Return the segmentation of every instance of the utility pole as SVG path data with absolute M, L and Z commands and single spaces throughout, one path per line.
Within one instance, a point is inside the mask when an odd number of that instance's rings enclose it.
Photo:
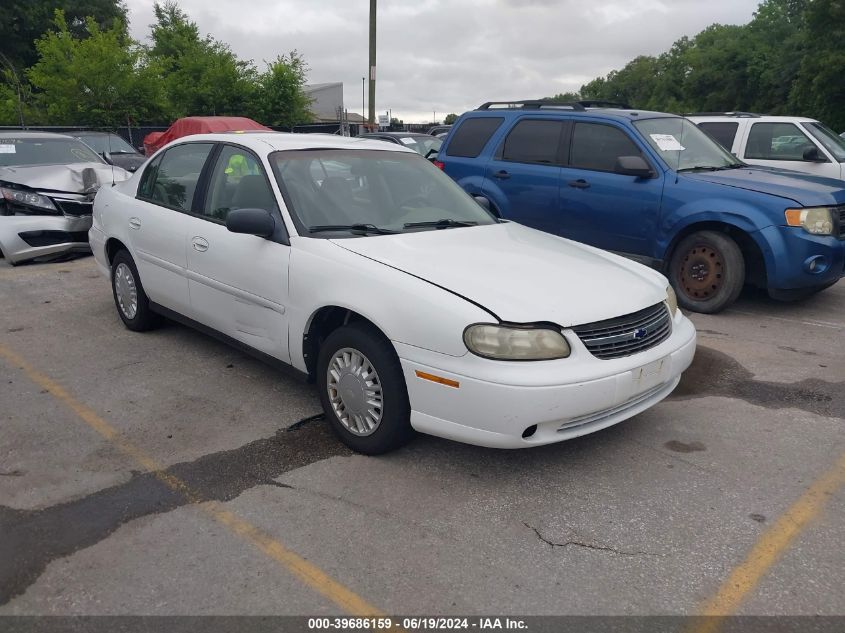
M 370 0 L 369 29 L 369 104 L 368 121 L 371 127 L 375 124 L 375 110 L 376 66 L 376 22 L 377 0 Z
M 363 127 L 363 123 L 366 119 L 365 98 L 366 82 L 366 78 L 362 76 L 362 102 L 361 123 Z

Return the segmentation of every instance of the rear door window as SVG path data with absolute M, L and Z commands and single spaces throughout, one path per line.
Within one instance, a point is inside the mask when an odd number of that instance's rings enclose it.
M 212 143 L 186 143 L 167 150 L 159 163 L 155 172 L 151 190 L 147 181 L 141 186 L 148 195 L 144 196 L 149 201 L 179 210 L 192 212 L 195 193 L 200 176 L 206 161 L 213 147 Z
M 561 136 L 565 125 L 562 121 L 548 120 L 521 120 L 509 133 L 503 144 L 501 154 L 501 160 L 524 163 L 557 164 L 558 160 Z
M 505 120 L 501 117 L 479 117 L 465 120 L 453 134 L 446 152 L 449 156 L 473 158 L 477 157 L 495 132 Z
M 612 126 L 603 124 L 580 122 L 575 122 L 571 144 L 570 167 L 598 171 L 615 172 L 618 158 L 622 156 L 642 156 L 641 151 L 629 136 L 622 130 Z
M 697 125 L 712 137 L 723 147 L 730 152 L 734 142 L 738 128 L 738 122 L 702 122 Z

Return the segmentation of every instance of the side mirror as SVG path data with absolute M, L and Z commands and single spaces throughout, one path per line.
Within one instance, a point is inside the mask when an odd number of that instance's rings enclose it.
M 827 158 L 822 155 L 819 151 L 817 147 L 814 146 L 809 148 L 804 151 L 802 156 L 804 161 L 813 162 L 827 162 Z
M 480 206 L 489 212 L 491 209 L 489 200 L 483 196 L 474 195 L 473 198 Z
M 434 148 L 432 148 L 425 154 L 425 158 L 430 161 L 432 162 L 437 159 L 438 153 L 439 155 L 439 150 Z
M 249 234 L 267 238 L 272 236 L 275 231 L 275 220 L 268 210 L 253 208 L 232 209 L 228 214 L 226 220 L 226 226 L 229 231 L 234 233 Z
M 640 156 L 620 156 L 617 159 L 614 169 L 614 173 L 642 178 L 651 178 L 654 174 L 651 168 L 645 160 Z

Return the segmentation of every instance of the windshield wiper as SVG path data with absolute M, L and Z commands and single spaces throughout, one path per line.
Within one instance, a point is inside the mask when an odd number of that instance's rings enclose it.
M 370 223 L 356 223 L 345 225 L 319 225 L 308 227 L 309 233 L 327 232 L 334 231 L 346 231 L 355 232 L 363 234 L 394 234 L 398 232 L 382 228 Z
M 729 169 L 733 169 L 745 166 L 743 163 L 732 163 L 732 164 L 720 166 L 707 165 L 703 165 L 681 168 L 677 170 L 678 172 L 695 171 L 717 171 Z
M 442 229 L 456 227 L 476 226 L 479 223 L 475 221 L 465 221 L 448 218 L 444 218 L 439 220 L 433 221 L 416 222 L 406 223 L 402 226 L 405 228 L 432 227 L 438 229 Z

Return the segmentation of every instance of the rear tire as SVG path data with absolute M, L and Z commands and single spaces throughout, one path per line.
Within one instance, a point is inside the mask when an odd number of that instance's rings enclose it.
M 151 310 L 148 298 L 144 290 L 134 261 L 127 250 L 121 249 L 112 260 L 111 271 L 111 278 L 113 295 L 118 314 L 126 327 L 134 331 L 145 331 L 153 329 L 161 323 L 161 316 Z
M 700 231 L 684 238 L 675 249 L 670 260 L 670 281 L 676 292 L 679 304 L 689 310 L 701 313 L 717 313 L 729 306 L 737 299 L 743 287 L 745 279 L 745 262 L 740 248 L 732 238 L 724 234 L 712 231 Z
M 410 408 L 406 384 L 399 359 L 390 341 L 371 324 L 363 322 L 355 322 L 335 330 L 327 337 L 319 351 L 317 366 L 317 380 L 319 396 L 326 416 L 339 439 L 354 451 L 370 455 L 386 453 L 407 443 L 415 435 L 410 423 Z

